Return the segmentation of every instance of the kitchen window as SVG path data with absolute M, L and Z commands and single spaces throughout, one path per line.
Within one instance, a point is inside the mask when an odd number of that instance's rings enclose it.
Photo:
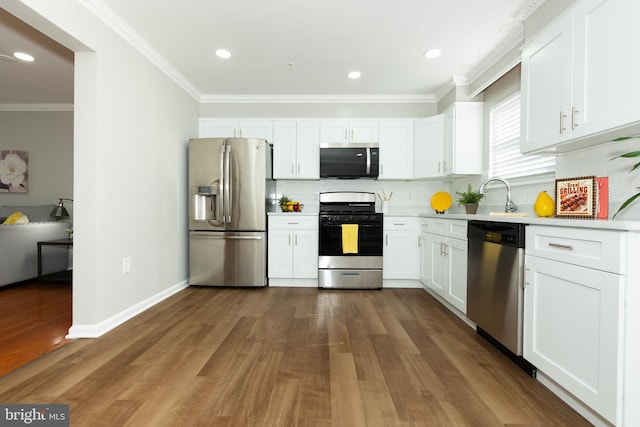
M 489 176 L 498 176 L 504 178 L 520 178 L 551 173 L 555 171 L 555 156 L 524 155 L 520 154 L 520 108 L 521 98 L 519 90 L 496 104 L 490 108 L 490 133 L 489 137 L 490 145 L 490 155 Z

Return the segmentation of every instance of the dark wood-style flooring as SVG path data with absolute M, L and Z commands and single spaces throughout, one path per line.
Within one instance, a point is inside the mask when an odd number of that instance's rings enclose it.
M 0 379 L 0 403 L 70 403 L 71 426 L 475 426 L 587 426 L 587 422 L 420 289 L 387 289 L 380 291 L 324 291 L 307 288 L 230 289 L 189 287 L 98 339 L 75 340 Z
M 65 338 L 72 323 L 72 293 L 70 280 L 54 281 L 34 281 L 27 282 L 0 288 L 0 360 L 0 377 L 40 357 L 67 342 Z

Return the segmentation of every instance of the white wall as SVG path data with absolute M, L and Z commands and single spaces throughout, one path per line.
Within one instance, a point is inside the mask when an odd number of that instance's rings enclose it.
M 29 184 L 28 193 L 0 193 L 0 205 L 27 205 L 56 204 L 59 197 L 72 198 L 73 192 L 73 111 L 0 111 L 0 150 L 28 150 Z M 73 204 L 64 203 L 71 213 Z
M 144 308 L 149 301 L 186 283 L 188 271 L 186 172 L 188 138 L 197 135 L 198 103 L 76 0 L 3 1 L 4 8 L 75 52 L 74 208 L 74 283 L 72 336 L 100 334 Z M 124 257 L 131 258 L 131 272 L 123 275 L 122 266 Z

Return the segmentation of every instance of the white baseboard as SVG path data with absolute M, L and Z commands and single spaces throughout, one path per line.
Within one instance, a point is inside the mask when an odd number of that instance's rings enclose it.
M 421 284 L 418 280 L 406 279 L 383 279 L 383 289 L 386 288 L 421 288 Z
M 72 325 L 66 337 L 67 339 L 90 338 L 95 338 L 99 337 L 141 313 L 160 302 L 188 287 L 189 283 L 188 280 L 185 280 L 128 308 L 118 313 L 103 321 L 96 324 L 82 325 Z
M 536 378 L 537 380 L 588 421 L 596 427 L 612 427 L 613 425 L 606 420 L 568 392 L 549 377 L 539 370 L 538 370 Z
M 318 288 L 318 279 L 297 279 L 279 278 L 281 279 L 274 278 L 270 278 L 268 287 L 299 287 Z

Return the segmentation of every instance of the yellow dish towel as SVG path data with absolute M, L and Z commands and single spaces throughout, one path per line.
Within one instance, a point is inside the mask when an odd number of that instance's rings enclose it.
M 358 224 L 342 224 L 342 245 L 344 254 L 358 254 Z

